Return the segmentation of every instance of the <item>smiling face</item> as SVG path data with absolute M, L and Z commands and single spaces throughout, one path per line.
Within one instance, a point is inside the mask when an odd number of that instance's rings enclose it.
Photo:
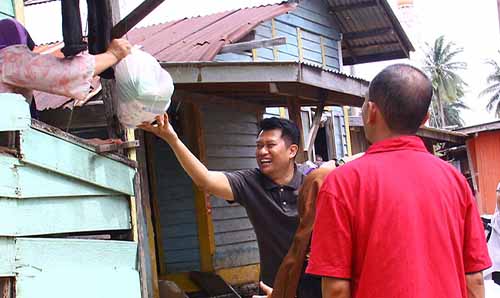
M 257 138 L 256 155 L 257 163 L 261 172 L 272 179 L 277 178 L 287 172 L 292 165 L 293 168 L 294 159 L 297 153 L 298 147 L 296 144 L 287 144 L 288 142 L 283 138 L 281 129 L 272 129 L 270 130 L 262 131 Z

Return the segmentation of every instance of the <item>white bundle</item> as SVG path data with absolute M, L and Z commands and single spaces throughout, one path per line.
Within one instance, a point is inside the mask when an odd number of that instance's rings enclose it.
M 119 62 L 115 68 L 116 88 L 115 93 L 117 100 L 117 112 L 119 121 L 127 127 L 134 128 L 143 122 L 149 122 L 153 121 L 156 115 L 163 114 L 169 107 L 174 89 L 173 81 L 168 72 L 163 69 L 153 56 L 134 47 L 130 54 Z

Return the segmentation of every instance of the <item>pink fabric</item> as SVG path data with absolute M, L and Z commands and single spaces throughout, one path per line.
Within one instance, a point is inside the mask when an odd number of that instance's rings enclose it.
M 66 59 L 57 58 L 51 55 L 40 55 L 32 52 L 25 45 L 15 45 L 0 50 L 0 93 L 16 93 L 21 94 L 29 101 L 31 101 L 32 95 L 32 90 L 36 90 L 69 97 L 79 100 L 84 100 L 90 91 L 90 88 L 95 66 L 95 60 L 94 56 L 87 54 L 82 54 L 70 59 Z

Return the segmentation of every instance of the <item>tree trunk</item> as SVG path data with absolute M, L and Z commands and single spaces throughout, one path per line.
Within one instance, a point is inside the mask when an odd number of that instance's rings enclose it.
M 439 110 L 440 122 L 440 128 L 444 128 L 446 125 L 444 111 L 443 104 L 441 99 L 439 95 L 439 93 L 437 93 L 436 96 L 437 101 Z

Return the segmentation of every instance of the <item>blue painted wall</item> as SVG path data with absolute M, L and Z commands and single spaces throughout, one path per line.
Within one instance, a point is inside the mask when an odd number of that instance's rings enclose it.
M 296 9 L 286 14 L 279 16 L 274 19 L 275 27 L 275 37 L 286 37 L 287 42 L 285 45 L 277 46 L 277 57 L 275 59 L 272 47 L 268 48 L 257 48 L 257 61 L 299 61 L 299 43 L 297 37 L 297 28 L 301 29 L 302 35 L 301 42 L 302 40 L 303 61 L 321 65 L 323 64 L 320 38 L 323 39 L 323 44 L 325 52 L 326 67 L 339 70 L 339 53 L 338 42 L 340 39 L 339 29 L 332 16 L 328 14 L 329 6 L 322 0 L 312 0 L 308 1 L 301 1 Z M 243 54 L 229 53 L 217 55 L 215 61 L 252 61 L 252 52 L 242 53 Z M 256 33 L 255 40 L 272 38 L 272 21 L 266 21 L 260 25 L 255 29 Z
M 199 243 L 194 194 L 192 181 L 182 168 L 170 147 L 162 140 L 155 138 L 154 149 L 156 184 L 156 191 L 158 198 L 158 204 L 160 215 L 161 236 L 163 252 L 163 260 L 166 264 L 167 273 L 183 272 L 200 269 L 200 260 Z

